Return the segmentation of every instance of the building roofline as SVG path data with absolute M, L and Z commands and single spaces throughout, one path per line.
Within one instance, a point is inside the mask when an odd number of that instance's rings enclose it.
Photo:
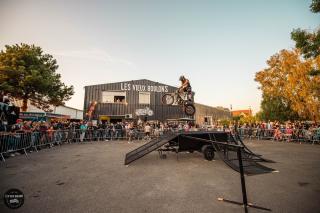
M 63 107 L 64 107 L 75 110 L 82 111 L 83 111 L 83 109 L 79 109 L 72 107 L 64 105 L 59 105 Z M 57 107 L 59 107 L 58 105 Z
M 245 109 L 241 110 L 232 110 L 232 112 L 243 111 L 253 111 L 250 109 Z
M 138 79 L 136 80 L 131 80 L 125 81 L 113 82 L 103 83 L 99 84 L 89 85 L 84 86 L 84 88 L 94 86 L 96 86 L 110 84 L 114 84 L 126 82 L 142 81 L 148 81 L 161 84 L 166 86 L 175 87 L 177 86 L 173 86 L 159 82 L 147 79 Z
M 222 110 L 228 111 L 226 110 L 231 111 L 227 108 L 223 108 L 212 106 L 207 105 L 199 103 L 195 103 L 195 105 L 201 105 L 201 106 L 213 108 L 219 110 L 224 109 Z

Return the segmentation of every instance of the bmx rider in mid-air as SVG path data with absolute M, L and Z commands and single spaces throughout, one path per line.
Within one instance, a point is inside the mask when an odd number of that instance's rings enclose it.
M 192 102 L 192 90 L 190 82 L 187 78 L 184 77 L 186 76 L 181 75 L 183 76 L 180 76 L 179 80 L 181 81 L 181 85 L 178 90 L 179 94 L 180 93 L 184 92 L 187 93 L 187 95 L 188 101 Z

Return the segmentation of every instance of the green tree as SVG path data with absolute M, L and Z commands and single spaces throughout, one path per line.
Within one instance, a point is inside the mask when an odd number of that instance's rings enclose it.
M 304 55 L 305 58 L 312 58 L 316 57 L 320 55 L 320 29 L 314 32 L 309 32 L 305 30 L 299 28 L 294 30 L 291 33 L 291 38 L 296 42 L 295 46 L 300 49 Z
M 320 29 L 317 30 L 313 32 L 308 32 L 307 30 L 303 30 L 299 28 L 298 29 L 294 29 L 291 33 L 291 38 L 296 42 L 295 46 L 300 49 L 304 55 L 305 58 L 312 58 L 316 57 L 320 55 Z M 320 11 L 320 0 L 313 0 L 310 6 L 310 10 L 314 13 L 319 13 Z M 317 70 L 317 74 L 319 74 L 319 70 Z
M 44 54 L 41 48 L 34 45 L 22 44 L 11 45 L 13 46 L 6 45 L 4 50 L 0 51 L 0 90 L 11 94 L 12 97 L 23 101 L 22 111 L 26 111 L 28 100 L 34 105 L 39 108 L 48 111 L 50 105 L 58 106 L 63 105 L 65 101 L 69 100 L 74 93 L 73 86 L 67 86 L 60 81 L 61 75 L 55 72 L 58 68 L 57 62 L 50 54 Z
M 261 104 L 261 110 L 257 116 L 260 120 L 268 121 L 269 120 L 277 120 L 282 122 L 284 121 L 293 120 L 297 120 L 299 117 L 297 113 L 293 111 L 290 105 L 290 101 L 282 97 L 272 97 L 264 95 Z
M 257 116 L 247 115 L 249 116 L 241 116 L 240 119 L 240 124 L 253 124 L 257 122 L 258 121 Z
M 314 13 L 316 13 L 320 12 L 320 0 L 312 0 L 312 2 L 310 6 L 310 10 Z

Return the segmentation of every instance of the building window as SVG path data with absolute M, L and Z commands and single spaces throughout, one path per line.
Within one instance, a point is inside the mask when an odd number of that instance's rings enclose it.
M 125 96 L 114 96 L 114 103 L 125 103 Z
M 126 92 L 107 91 L 103 91 L 102 94 L 101 102 L 104 103 L 126 103 Z
M 139 104 L 150 104 L 150 93 L 148 92 L 139 92 Z
M 204 116 L 204 124 L 207 125 L 211 125 L 212 123 L 212 116 Z

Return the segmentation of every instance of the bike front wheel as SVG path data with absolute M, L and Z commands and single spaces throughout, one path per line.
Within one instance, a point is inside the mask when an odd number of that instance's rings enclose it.
M 166 105 L 172 105 L 174 103 L 174 99 L 173 95 L 169 94 L 164 94 L 162 97 L 162 103 Z

